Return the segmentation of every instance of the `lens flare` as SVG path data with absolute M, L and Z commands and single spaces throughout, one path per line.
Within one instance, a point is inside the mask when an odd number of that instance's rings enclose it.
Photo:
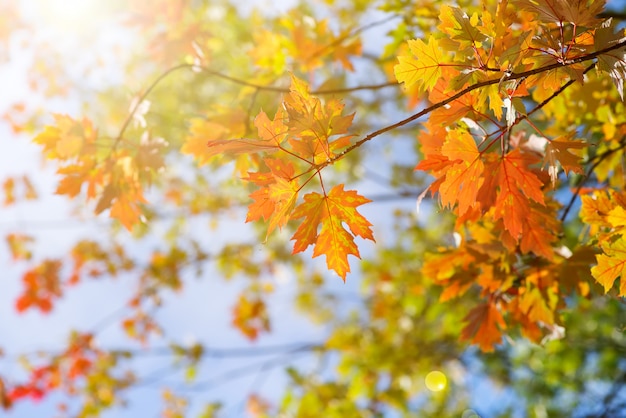
M 24 2 L 23 11 L 41 25 L 45 26 L 52 30 L 74 35 L 79 35 L 94 30 L 96 24 L 101 20 L 107 9 L 107 2 L 103 2 L 98 0 L 38 0 L 30 2 Z
M 446 388 L 447 384 L 447 379 L 444 373 L 440 371 L 431 371 L 426 375 L 425 380 L 426 387 L 433 392 L 437 392 L 441 391 Z

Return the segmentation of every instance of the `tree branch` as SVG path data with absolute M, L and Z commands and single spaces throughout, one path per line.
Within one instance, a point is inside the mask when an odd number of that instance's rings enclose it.
M 597 15 L 598 17 L 603 18 L 612 18 L 618 20 L 626 20 L 626 13 L 622 12 L 606 11 Z
M 618 147 L 610 149 L 595 157 L 596 159 L 595 163 L 590 167 L 588 171 L 584 177 L 578 185 L 568 204 L 565 208 L 563 213 L 560 218 L 560 222 L 564 222 L 567 216 L 580 192 L 582 188 L 586 183 L 595 169 L 598 165 L 612 154 L 626 147 L 626 137 L 623 137 L 620 141 Z
M 342 158 L 346 154 L 352 151 L 367 142 L 385 133 L 410 123 L 460 98 L 474 90 L 488 86 L 501 83 L 503 80 L 500 78 L 495 78 L 490 80 L 482 81 L 467 87 L 446 99 L 432 105 L 411 116 L 393 124 L 380 129 L 369 134 L 349 147 L 337 156 L 328 160 L 323 166 L 329 165 Z M 606 53 L 626 46 L 626 40 L 614 45 L 598 51 L 579 57 L 569 60 L 562 64 L 556 63 L 543 67 L 533 69 L 519 73 L 511 73 L 503 81 L 507 81 L 521 79 L 533 75 L 582 62 L 588 61 Z
M 264 371 L 276 367 L 280 366 L 293 360 L 293 357 L 313 353 L 321 348 L 317 345 L 307 345 L 285 353 L 278 357 L 273 359 L 255 363 L 232 369 L 213 378 L 195 384 L 191 386 L 187 385 L 179 389 L 183 390 L 195 392 L 199 391 L 203 392 L 228 381 L 241 378 L 251 374 L 256 373 L 260 370 Z

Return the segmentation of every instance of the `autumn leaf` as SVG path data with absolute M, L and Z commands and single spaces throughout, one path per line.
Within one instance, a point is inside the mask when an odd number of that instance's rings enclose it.
M 554 217 L 555 209 L 549 206 L 543 206 L 531 202 L 528 214 L 524 219 L 522 223 L 522 228 L 523 232 L 519 242 L 521 251 L 525 254 L 530 252 L 548 259 L 552 259 L 554 255 L 554 251 L 552 246 L 558 239 L 558 235 L 560 232 L 560 222 Z
M 15 179 L 11 177 L 4 180 L 2 187 L 4 195 L 4 199 L 3 204 L 5 206 L 9 206 L 15 203 L 16 200 L 15 195 Z
M 606 220 L 610 223 L 612 227 L 617 228 L 626 226 L 626 209 L 621 206 L 616 206 L 610 210 L 607 215 Z
M 477 28 L 479 15 L 475 14 L 470 17 L 461 9 L 457 7 L 453 7 L 443 4 L 440 10 L 439 17 L 441 22 L 438 27 L 442 32 L 448 34 L 453 40 L 463 41 L 466 45 L 471 46 L 484 42 L 488 38 Z
M 567 175 L 570 171 L 581 174 L 584 172 L 580 164 L 581 157 L 569 151 L 571 149 L 583 149 L 588 146 L 586 142 L 581 140 L 570 140 L 574 133 L 567 136 L 555 138 L 547 143 L 545 151 L 544 161 L 544 165 L 548 165 L 548 171 L 554 188 L 558 174 L 557 160 Z
M 18 312 L 23 312 L 31 308 L 37 308 L 44 313 L 50 312 L 53 306 L 53 301 L 62 296 L 62 290 L 60 280 L 60 275 L 62 264 L 59 260 L 47 259 L 24 273 L 22 277 L 22 282 L 24 287 L 23 292 L 16 300 L 16 308 Z
M 55 125 L 51 125 L 45 126 L 43 131 L 33 139 L 33 142 L 43 146 L 46 154 L 47 158 L 65 160 L 72 158 L 79 157 L 84 151 L 89 152 L 93 151 L 89 146 L 93 144 L 97 137 L 97 132 L 89 119 L 85 118 L 81 121 L 76 120 L 66 115 L 54 114 Z
M 294 219 L 305 218 L 291 238 L 295 241 L 293 253 L 304 251 L 310 245 L 315 245 L 313 257 L 325 254 L 328 268 L 333 270 L 345 281 L 346 275 L 350 270 L 348 259 L 348 255 L 360 256 L 354 237 L 357 236 L 374 241 L 373 233 L 370 228 L 371 224 L 355 208 L 371 201 L 353 191 L 345 191 L 342 185 L 337 185 L 325 196 L 315 192 L 305 195 L 304 202 L 295 209 L 292 216 Z M 348 227 L 350 232 L 343 226 L 344 222 Z M 321 223 L 321 231 L 317 232 Z
M 512 2 L 523 10 L 527 10 L 537 14 L 542 21 L 558 23 L 568 22 L 578 26 L 593 26 L 600 20 L 597 16 L 604 8 L 605 0 L 592 0 L 591 2 L 587 0 L 515 0 Z
M 621 285 L 619 291 L 619 296 L 626 296 L 626 241 L 622 236 L 614 242 L 603 242 L 601 247 L 604 252 L 603 254 L 596 255 L 597 265 L 591 269 L 592 276 L 603 286 L 606 294 L 612 288 L 615 281 L 618 277 L 621 277 Z
M 5 238 L 6 242 L 9 247 L 11 255 L 13 261 L 24 260 L 30 260 L 32 256 L 31 246 L 35 239 L 29 235 L 18 233 L 9 233 Z
M 485 352 L 489 352 L 494 351 L 494 346 L 502 341 L 502 331 L 507 328 L 504 319 L 496 304 L 492 302 L 487 302 L 472 309 L 464 319 L 467 324 L 463 329 L 461 335 L 461 340 L 469 340 L 474 344 L 478 344 L 481 350 Z
M 274 209 L 269 221 L 268 232 L 268 236 L 276 227 L 281 228 L 286 224 L 295 205 L 298 196 L 299 188 L 297 181 L 280 177 L 276 177 L 276 181 L 268 186 L 268 196 L 270 200 L 274 202 Z
M 270 152 L 277 151 L 280 147 L 281 142 L 285 139 L 287 128 L 283 123 L 283 114 L 279 111 L 271 122 L 265 113 L 261 111 L 255 120 L 255 125 L 257 128 L 260 139 L 243 138 L 225 139 L 211 139 L 206 142 L 209 151 L 204 150 L 208 157 L 225 154 L 226 155 L 250 154 L 262 152 Z
M 433 88 L 441 76 L 441 67 L 444 62 L 442 50 L 437 39 L 431 36 L 426 45 L 422 40 L 418 39 L 408 41 L 409 48 L 413 56 L 402 56 L 398 57 L 399 63 L 394 68 L 395 76 L 399 83 L 405 83 L 406 88 L 417 84 L 421 91 L 430 90 Z
M 626 44 L 622 47 L 605 53 L 598 56 L 596 66 L 598 70 L 609 74 L 623 102 L 624 99 L 624 80 L 626 80 Z M 601 50 L 626 41 L 626 32 L 622 29 L 618 29 L 617 24 L 613 22 L 613 19 L 608 19 L 597 29 L 595 34 L 594 43 L 596 50 Z
M 480 153 L 472 136 L 465 131 L 459 130 L 449 131 L 440 153 L 454 163 L 447 169 L 443 183 L 438 187 L 442 205 L 451 207 L 458 202 L 459 217 L 465 214 L 471 206 L 475 204 L 478 192 L 484 181 L 484 164 L 480 158 Z
M 238 300 L 232 311 L 232 324 L 242 332 L 248 339 L 252 341 L 256 340 L 261 332 L 270 332 L 270 324 L 266 305 L 263 300 L 255 297 L 248 297 L 244 295 L 240 295 Z
M 528 154 L 521 153 L 520 149 L 515 149 L 501 158 L 498 165 L 497 176 L 498 191 L 495 203 L 495 219 L 502 219 L 506 230 L 517 240 L 524 230 L 523 225 L 530 213 L 529 198 L 542 205 L 545 204 L 543 191 L 541 189 L 542 183 L 534 173 L 526 168 L 537 160 Z
M 558 301 L 557 293 L 554 287 L 544 288 L 529 285 L 521 292 L 519 302 L 519 307 L 524 314 L 533 322 L 539 322 L 545 324 L 553 324 L 555 319 L 554 314 Z
M 290 217 L 298 197 L 299 189 L 297 178 L 294 178 L 295 169 L 291 162 L 286 162 L 280 159 L 276 159 L 268 157 L 263 160 L 270 171 L 261 173 L 249 173 L 248 180 L 262 187 L 254 192 L 249 196 L 253 198 L 254 202 L 249 205 L 246 222 L 257 220 L 261 218 L 269 221 L 268 230 L 266 236 L 266 240 L 269 235 L 276 227 L 281 228 L 286 224 Z
M 293 215 L 294 219 L 304 218 L 291 239 L 295 241 L 293 251 L 294 254 L 304 251 L 316 242 L 318 235 L 318 228 L 321 222 L 329 216 L 328 209 L 324 196 L 318 193 L 309 193 L 304 196 L 304 202 L 299 205 L 294 211 Z
M 123 194 L 117 197 L 111 206 L 110 213 L 110 217 L 114 218 L 120 221 L 128 231 L 132 231 L 134 225 L 140 222 L 141 218 L 141 210 L 139 204 L 147 202 L 141 194 L 135 194 L 131 195 Z
M 308 90 L 308 85 L 303 81 L 292 75 L 292 82 L 289 94 L 285 97 L 283 102 L 288 118 L 286 124 L 290 137 L 288 141 L 294 153 L 312 164 L 319 164 L 337 156 L 339 150 L 349 145 L 351 136 L 346 134 L 353 120 L 355 114 L 343 115 L 344 106 L 338 99 L 330 99 L 324 103 L 318 98 L 311 95 Z M 342 136 L 336 139 L 330 138 L 338 135 Z

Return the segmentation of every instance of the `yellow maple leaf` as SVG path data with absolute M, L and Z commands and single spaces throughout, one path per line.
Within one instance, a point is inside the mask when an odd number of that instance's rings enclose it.
M 596 255 L 596 259 L 598 264 L 591 269 L 592 276 L 604 287 L 605 293 L 609 291 L 618 277 L 621 277 L 620 296 L 626 296 L 626 241 L 622 236 L 614 242 L 610 243 L 604 242 L 601 246 L 604 252 L 603 254 Z
M 399 63 L 394 68 L 395 76 L 399 83 L 404 82 L 406 87 L 417 85 L 421 91 L 427 90 L 430 91 L 441 77 L 442 73 L 441 68 L 444 58 L 438 40 L 431 36 L 426 45 L 422 40 L 418 39 L 408 41 L 409 48 L 413 56 L 398 56 Z

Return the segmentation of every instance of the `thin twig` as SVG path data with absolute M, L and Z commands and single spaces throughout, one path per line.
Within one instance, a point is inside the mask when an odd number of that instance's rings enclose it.
M 227 371 L 211 379 L 189 386 L 181 388 L 181 390 L 194 391 L 205 391 L 231 380 L 242 378 L 252 373 L 256 373 L 259 369 L 264 370 L 268 370 L 272 368 L 277 367 L 292 361 L 294 356 L 309 354 L 321 348 L 317 345 L 311 346 L 307 345 L 283 354 L 277 358 L 270 360 L 247 365 Z
M 410 123 L 460 98 L 474 90 L 491 85 L 497 84 L 501 82 L 500 78 L 483 81 L 469 86 L 455 94 L 416 113 L 400 121 L 382 128 L 369 134 L 349 147 L 340 154 L 330 159 L 321 166 L 329 165 L 342 158 L 347 154 L 367 142 L 385 133 Z M 610 51 L 626 46 L 626 40 L 614 45 L 587 55 L 568 60 L 564 63 L 556 63 L 543 67 L 533 69 L 518 73 L 512 73 L 504 79 L 507 81 L 521 79 L 533 75 L 570 65 L 587 61 L 595 58 Z
M 135 104 L 127 116 L 116 138 L 111 150 L 111 156 L 119 144 L 122 139 L 125 132 L 133 118 L 135 114 L 145 99 L 156 86 L 164 79 L 169 75 L 181 69 L 190 67 L 190 64 L 182 64 L 170 68 L 156 78 L 141 95 L 139 95 Z
M 578 185 L 571 198 L 568 204 L 565 208 L 563 213 L 560 218 L 560 221 L 563 222 L 566 218 L 580 192 L 582 188 L 590 178 L 592 173 L 598 165 L 613 153 L 623 149 L 626 145 L 626 136 L 618 143 L 620 144 L 617 148 L 610 149 L 597 156 L 595 163 L 591 166 L 586 174 Z
M 295 342 L 295 343 L 271 345 L 258 347 L 228 347 L 218 348 L 204 347 L 202 351 L 202 357 L 215 358 L 241 358 L 258 357 L 274 355 L 295 350 L 301 350 L 305 347 L 320 347 L 323 345 L 318 342 Z M 109 349 L 105 350 L 112 353 L 125 353 L 134 356 L 150 357 L 153 356 L 167 356 L 172 354 L 172 347 L 157 347 L 147 350 L 139 350 Z

